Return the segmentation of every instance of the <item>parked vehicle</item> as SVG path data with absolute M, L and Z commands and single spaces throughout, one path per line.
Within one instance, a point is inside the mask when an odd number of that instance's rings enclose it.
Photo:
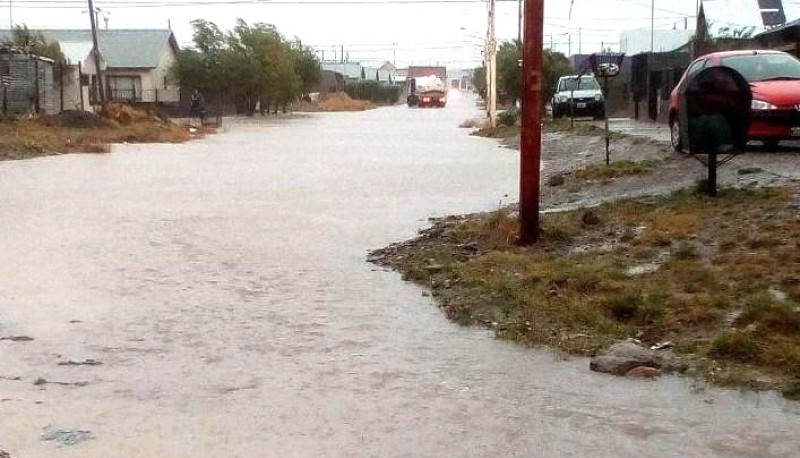
M 407 103 L 409 107 L 417 106 L 420 107 L 438 107 L 442 108 L 446 106 L 447 98 L 447 89 L 446 84 L 443 80 L 436 76 L 430 76 L 410 78 L 407 81 Z
M 678 117 L 678 112 L 680 105 L 680 92 L 691 78 L 706 68 L 716 66 L 730 67 L 741 74 L 750 85 L 753 99 L 751 105 L 748 138 L 764 142 L 765 146 L 772 148 L 777 147 L 781 140 L 800 139 L 800 60 L 784 52 L 767 50 L 749 50 L 745 51 L 730 51 L 714 53 L 703 56 L 692 62 L 671 94 L 669 119 L 672 146 L 678 151 L 682 150 L 683 139 L 681 138 Z
M 597 119 L 603 119 L 605 115 L 605 102 L 602 89 L 593 75 L 572 75 L 559 78 L 552 101 L 552 112 L 554 118 L 560 118 L 564 116 L 591 116 Z

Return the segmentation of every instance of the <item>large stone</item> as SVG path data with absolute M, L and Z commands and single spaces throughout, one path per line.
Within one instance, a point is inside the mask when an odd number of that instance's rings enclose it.
M 626 375 L 630 370 L 641 366 L 661 369 L 662 365 L 660 358 L 655 352 L 630 341 L 626 341 L 616 343 L 610 347 L 602 354 L 592 359 L 590 363 L 590 370 L 598 372 L 622 376 Z

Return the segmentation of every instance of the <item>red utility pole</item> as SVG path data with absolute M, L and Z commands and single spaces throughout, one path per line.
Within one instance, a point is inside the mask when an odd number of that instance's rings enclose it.
M 519 243 L 524 244 L 535 243 L 539 237 L 540 227 L 539 222 L 540 188 L 541 146 L 542 130 L 541 119 L 542 105 L 544 0 L 525 0 L 524 14 L 523 63 L 523 82 L 522 105 L 520 186 L 520 230 Z

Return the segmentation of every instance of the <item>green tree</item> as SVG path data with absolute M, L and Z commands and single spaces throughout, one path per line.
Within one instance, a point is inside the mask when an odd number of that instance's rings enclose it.
M 172 69 L 173 76 L 178 80 L 183 87 L 192 90 L 196 89 L 209 95 L 217 93 L 224 93 L 230 86 L 226 80 L 225 69 L 223 65 L 224 55 L 226 51 L 226 41 L 224 36 L 214 23 L 203 20 L 195 20 L 191 22 L 193 29 L 193 38 L 194 48 L 182 49 Z
M 482 98 L 486 98 L 486 69 L 485 65 L 480 67 L 476 67 L 473 71 L 473 75 L 472 76 L 475 92 L 479 94 Z
M 310 47 L 305 47 L 297 39 L 293 47 L 295 62 L 295 68 L 299 77 L 300 83 L 300 96 L 308 95 L 313 87 L 321 80 L 321 67 L 320 62 L 315 53 Z
M 522 69 L 519 63 L 522 59 L 521 44 L 516 40 L 501 43 L 497 53 L 497 85 L 500 98 L 504 100 L 513 101 L 521 97 L 522 89 Z
M 33 31 L 28 28 L 26 24 L 21 26 L 16 26 L 12 29 L 9 44 L 16 47 L 27 49 L 32 53 L 42 57 L 46 57 L 54 60 L 62 64 L 66 60 L 62 52 L 58 43 L 53 41 L 48 41 L 41 32 Z
M 508 100 L 514 100 L 522 96 L 522 69 L 519 63 L 522 58 L 521 48 L 516 40 L 512 42 L 503 42 L 499 48 L 497 59 L 498 73 L 498 91 Z M 552 98 L 555 86 L 560 77 L 571 73 L 571 66 L 567 57 L 561 53 L 555 52 L 548 49 L 543 51 L 543 60 L 542 103 L 547 104 Z M 477 70 L 484 69 L 476 69 L 475 80 L 476 87 L 485 88 L 485 73 L 477 74 Z
M 559 78 L 563 76 L 568 75 L 572 72 L 571 64 L 569 60 L 564 54 L 547 49 L 543 53 L 543 77 L 542 96 L 543 104 L 549 103 L 552 98 Z
M 299 39 L 289 43 L 273 25 L 261 23 L 250 25 L 239 18 L 234 29 L 224 34 L 214 23 L 202 20 L 192 20 L 194 48 L 182 51 L 173 69 L 175 75 L 184 87 L 203 91 L 209 95 L 226 94 L 234 99 L 240 111 L 251 115 L 260 101 L 263 112 L 270 107 L 285 105 L 310 89 L 320 79 L 319 63 L 311 48 L 301 46 Z

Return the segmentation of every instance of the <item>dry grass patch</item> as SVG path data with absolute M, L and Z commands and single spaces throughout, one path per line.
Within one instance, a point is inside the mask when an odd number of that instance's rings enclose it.
M 661 199 L 617 201 L 592 209 L 594 224 L 586 224 L 586 209 L 543 216 L 543 240 L 534 247 L 519 247 L 514 244 L 519 228 L 512 210 L 441 220 L 419 238 L 375 253 L 374 260 L 395 267 L 410 279 L 429 286 L 448 316 L 462 324 L 482 324 L 492 327 L 500 337 L 532 345 L 544 344 L 573 353 L 591 355 L 618 339 L 636 337 L 649 344 L 668 340 L 714 382 L 753 386 L 757 376 L 761 386 L 788 389 L 800 382 L 800 243 L 800 217 L 788 189 L 724 190 L 716 200 L 686 190 Z
M 577 121 L 572 122 L 567 118 L 562 118 L 558 119 L 543 119 L 544 130 L 548 132 L 561 132 L 579 136 L 601 137 L 605 137 L 606 133 L 605 129 L 585 121 Z M 613 131 L 609 131 L 609 138 L 614 139 L 618 139 L 627 138 L 627 135 Z
M 76 152 L 105 153 L 109 151 L 109 145 L 115 143 L 178 143 L 188 141 L 190 137 L 188 129 L 162 120 L 146 112 L 129 107 L 110 104 L 107 109 L 108 117 L 82 112 L 66 112 L 58 116 L 49 116 L 33 119 L 7 120 L 0 123 L 0 159 L 21 159 L 29 157 Z

